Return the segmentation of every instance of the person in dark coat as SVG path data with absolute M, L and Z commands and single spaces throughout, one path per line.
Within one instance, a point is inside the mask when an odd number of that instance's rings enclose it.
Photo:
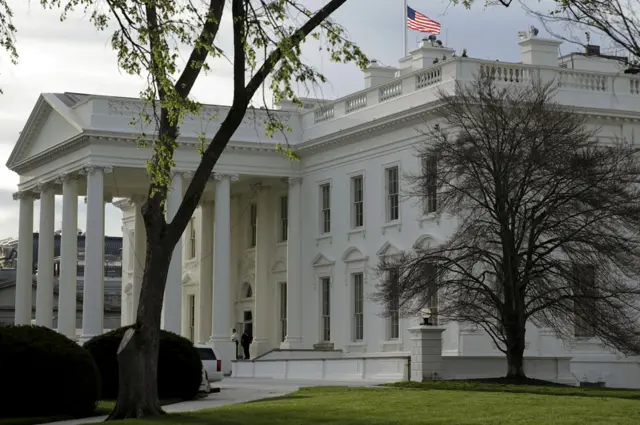
M 241 345 L 243 349 L 245 359 L 250 359 L 250 355 L 249 348 L 253 338 L 252 337 L 247 331 L 244 331 L 244 332 L 241 337 Z

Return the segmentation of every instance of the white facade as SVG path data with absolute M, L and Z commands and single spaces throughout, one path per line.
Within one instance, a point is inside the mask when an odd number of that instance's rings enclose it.
M 229 338 L 232 327 L 253 326 L 252 358 L 274 349 L 313 349 L 315 344 L 328 343 L 350 355 L 405 354 L 409 350 L 411 319 L 401 319 L 397 325 L 379 315 L 383 308 L 367 299 L 375 291 L 376 277 L 373 272 L 378 258 L 443 240 L 451 231 L 452 220 L 437 222 L 416 200 L 404 199 L 402 174 L 420 171 L 414 148 L 421 138 L 418 129 L 437 117 L 437 88 L 451 89 L 456 80 L 469 81 L 483 67 L 505 84 L 526 84 L 534 73 L 562 83 L 556 101 L 579 107 L 601 131 L 601 138 L 623 137 L 635 142 L 635 132 L 640 129 L 640 78 L 621 74 L 618 61 L 580 55 L 557 58 L 558 41 L 532 38 L 521 41 L 524 61 L 519 64 L 452 56 L 453 50 L 424 43 L 394 69 L 372 64 L 365 74 L 365 89 L 333 102 L 315 102 L 318 106 L 300 111 L 284 105 L 276 114 L 294 130 L 290 134 L 265 137 L 262 125 L 267 116 L 261 111 L 249 112 L 217 164 L 202 201 L 172 260 L 166 294 L 162 326 L 192 338 L 195 342 L 216 344 L 228 359 L 235 358 Z M 65 93 L 41 95 L 7 165 L 20 175 L 20 242 L 31 236 L 34 196 L 49 200 L 54 192 L 70 199 L 88 196 L 86 291 L 85 297 L 83 339 L 102 332 L 101 251 L 97 239 L 104 233 L 104 203 L 114 198 L 126 198 L 117 204 L 123 211 L 123 325 L 132 322 L 144 263 L 144 233 L 139 210 L 146 188 L 145 162 L 151 152 L 135 145 L 135 131 L 129 124 L 142 105 L 135 99 Z M 605 372 L 600 363 L 615 371 L 620 357 L 595 340 L 559 341 L 550 331 L 529 326 L 525 357 L 573 357 L 580 379 L 585 372 L 600 374 L 607 380 L 617 380 L 619 372 Z M 197 134 L 205 128 L 211 138 L 225 115 L 226 106 L 206 106 L 201 117 L 188 117 L 181 129 L 181 144 L 175 156 L 174 188 L 168 202 L 168 213 L 172 215 L 199 161 Z M 477 329 L 451 321 L 443 334 L 443 356 L 501 356 L 489 338 Z M 24 322 L 26 271 L 19 258 L 16 322 Z M 388 191 L 395 176 L 387 171 L 396 166 L 401 191 L 397 218 Z M 274 150 L 276 142 L 292 144 L 302 161 L 293 162 Z M 74 201 L 64 202 L 65 228 L 73 229 Z M 40 217 L 41 232 L 52 226 L 53 206 Z M 46 285 L 37 307 L 49 311 L 51 304 Z M 361 185 L 361 206 L 356 206 L 355 192 Z M 283 210 L 286 214 L 287 239 L 283 241 Z M 73 255 L 71 245 L 61 256 Z M 43 243 L 42 260 L 49 254 Z M 226 372 L 231 364 L 225 359 Z

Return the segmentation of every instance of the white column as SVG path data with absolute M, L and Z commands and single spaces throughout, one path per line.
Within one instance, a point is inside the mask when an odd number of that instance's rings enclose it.
M 104 221 L 105 211 L 104 200 L 105 196 L 104 189 L 104 174 L 112 171 L 112 169 L 89 166 L 84 169 L 87 176 L 87 222 L 85 236 L 85 267 L 84 272 L 83 295 L 82 333 L 80 342 L 84 343 L 93 337 L 102 333 L 103 329 L 104 285 Z
M 259 187 L 257 194 L 257 234 L 255 252 L 255 280 L 254 297 L 253 330 L 254 334 L 250 352 L 252 359 L 270 350 L 269 333 L 277 317 L 269 314 L 273 311 L 270 301 L 271 296 L 270 273 L 270 252 L 272 248 L 273 222 L 270 223 L 269 217 L 271 217 L 269 207 L 271 194 L 269 187 Z
M 287 270 L 287 331 L 285 341 L 281 344 L 281 348 L 286 349 L 290 349 L 301 348 L 302 341 L 302 253 L 301 233 L 302 231 L 302 203 L 301 178 L 289 178 L 288 207 Z
M 238 175 L 219 174 L 214 175 L 216 181 L 214 213 L 214 251 L 213 290 L 212 333 L 210 341 L 220 352 L 223 359 L 223 373 L 231 373 L 231 360 L 235 358 L 235 344 L 231 340 L 230 305 L 229 306 L 230 288 L 231 248 L 230 203 L 231 182 L 238 179 Z
M 143 205 L 146 200 L 145 196 L 135 196 L 130 199 L 134 205 L 134 240 L 132 243 L 133 255 L 131 256 L 133 263 L 133 278 L 131 296 L 131 309 L 129 319 L 129 323 L 134 324 L 137 319 L 137 313 L 141 288 L 144 272 L 146 257 L 146 230 L 141 210 Z
M 213 295 L 212 291 L 213 279 L 213 231 L 214 207 L 212 202 L 204 201 L 200 208 L 200 219 L 198 231 L 200 235 L 199 240 L 200 244 L 198 252 L 199 256 L 199 289 L 198 300 L 199 306 L 198 311 L 197 322 L 198 334 L 196 338 L 198 342 L 206 342 L 212 334 L 212 305 Z
M 181 237 L 175 246 L 170 263 L 166 283 L 163 316 L 163 329 L 177 334 L 181 334 L 182 307 L 182 244 L 183 238 Z M 175 172 L 172 178 L 172 186 L 167 198 L 166 215 L 168 223 L 172 221 L 183 199 L 183 173 Z
M 62 225 L 59 286 L 58 307 L 58 331 L 71 339 L 76 339 L 77 263 L 78 219 L 78 186 L 77 175 L 66 175 L 61 178 L 63 195 Z
M 47 184 L 39 186 L 40 196 L 40 219 L 38 249 L 38 263 L 36 297 L 36 325 L 52 328 L 53 322 L 53 302 L 54 280 L 54 237 L 55 193 L 52 184 Z
M 13 200 L 19 200 L 19 231 L 16 284 L 15 303 L 15 325 L 21 325 L 31 324 L 32 315 L 33 267 L 33 237 L 34 201 L 37 197 L 35 193 L 23 191 L 13 194 Z

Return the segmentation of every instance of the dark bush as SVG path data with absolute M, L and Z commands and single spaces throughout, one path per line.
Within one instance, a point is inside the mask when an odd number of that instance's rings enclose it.
M 190 400 L 196 397 L 201 381 L 201 362 L 198 352 L 189 340 L 176 334 L 161 330 L 158 369 L 158 385 L 159 397 L 164 400 L 173 399 Z M 117 355 L 117 351 L 125 331 L 131 327 L 127 326 L 112 331 L 94 338 L 86 342 L 84 346 L 93 357 L 102 377 L 102 393 L 103 399 L 117 399 L 119 377 Z
M 95 411 L 100 395 L 100 376 L 96 365 L 88 351 L 65 336 L 45 327 L 27 325 L 17 326 L 9 325 L 0 328 L 0 417 L 10 417 L 29 416 L 33 417 L 65 415 L 81 417 L 90 415 Z

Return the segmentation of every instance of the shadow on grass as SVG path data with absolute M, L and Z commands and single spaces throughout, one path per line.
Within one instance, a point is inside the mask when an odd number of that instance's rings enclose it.
M 265 402 L 280 401 L 295 400 L 312 398 L 312 396 L 309 396 L 292 394 L 291 395 L 279 396 L 260 399 L 249 401 L 243 404 L 263 403 Z
M 380 386 L 404 389 L 423 390 L 460 391 L 489 392 L 496 392 L 522 394 L 531 394 L 553 396 L 590 397 L 608 398 L 640 400 L 640 390 L 609 388 L 583 388 L 550 383 L 539 385 L 520 385 L 499 383 L 499 380 L 491 381 L 463 381 L 453 380 L 451 381 L 411 382 L 401 382 L 389 384 L 383 384 Z

